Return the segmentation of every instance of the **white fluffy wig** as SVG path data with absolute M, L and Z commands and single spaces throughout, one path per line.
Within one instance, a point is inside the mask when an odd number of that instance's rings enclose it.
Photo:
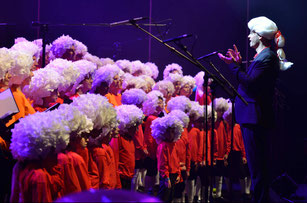
M 54 110 L 53 112 L 57 114 L 62 114 L 63 118 L 69 127 L 70 129 L 70 137 L 74 139 L 78 137 L 81 138 L 81 134 L 84 133 L 90 133 L 93 129 L 93 123 L 91 119 L 87 118 L 87 116 L 80 111 L 77 107 L 71 105 L 65 104 L 61 104 L 58 109 Z
M 162 81 L 157 82 L 153 88 L 153 90 L 157 90 L 163 93 L 164 96 L 169 95 L 167 94 L 173 95 L 175 91 L 175 90 L 174 86 L 172 82 L 166 80 L 162 80 Z
M 170 99 L 167 104 L 167 108 L 170 112 L 174 110 L 180 110 L 186 113 L 190 112 L 191 108 L 191 103 L 190 99 L 184 96 L 178 96 Z
M 192 123 L 193 122 L 194 122 L 200 118 L 203 117 L 204 110 L 204 106 L 199 104 L 199 102 L 195 101 L 191 101 L 191 109 L 189 113 L 189 117 Z
M 69 49 L 71 49 L 74 45 L 75 47 L 75 40 L 73 39 L 68 35 L 62 35 L 62 36 L 53 41 L 50 51 L 51 52 L 50 56 L 50 60 L 54 60 L 56 58 L 61 58 L 65 52 Z
M 132 89 L 126 90 L 122 95 L 122 104 L 130 105 L 134 105 L 139 106 L 143 104 L 146 100 L 147 99 L 147 95 L 142 89 L 138 89 L 134 88 Z
M 176 70 L 176 72 L 177 70 L 179 75 L 183 75 L 182 68 L 181 66 L 175 63 L 173 63 L 168 65 L 167 65 L 164 70 L 163 73 L 163 77 L 164 79 L 168 77 L 170 73 L 171 73 Z
M 163 95 L 160 91 L 153 90 L 147 94 L 147 99 L 143 104 L 143 110 L 144 114 L 148 116 L 157 113 L 156 110 L 156 109 L 158 106 L 159 99 L 162 99 L 165 106 L 165 99 Z
M 20 122 L 15 125 L 14 129 L 12 129 L 12 136 L 10 148 L 14 158 L 20 161 L 29 160 L 41 160 L 46 158 L 48 154 L 54 150 L 56 154 L 66 148 L 69 142 L 69 135 L 70 131 L 69 127 L 62 122 L 63 120 L 61 115 L 50 112 L 39 112 L 20 119 Z
M 230 101 L 228 110 L 224 112 L 223 117 L 224 120 L 231 124 L 232 116 L 232 105 Z
M 10 50 L 6 48 L 0 48 L 0 80 L 4 79 L 5 75 L 9 70 L 10 68 L 14 66 L 15 62 L 15 61 Z
M 66 92 L 67 88 L 76 83 L 76 81 L 80 75 L 80 70 L 74 66 L 73 62 L 65 59 L 59 58 L 57 58 L 49 63 L 45 68 L 48 68 L 53 69 L 59 73 L 63 79 L 63 81 L 59 86 L 59 92 Z
M 146 84 L 151 86 L 152 89 L 155 84 L 155 82 L 152 77 L 145 75 L 139 76 L 141 78 L 145 81 Z
M 207 105 L 207 120 L 213 119 L 212 118 L 212 107 L 209 105 Z M 218 112 L 214 111 L 214 120 L 215 118 L 214 122 L 216 122 L 217 118 L 217 113 Z M 205 111 L 204 113 L 204 119 L 205 117 Z
M 168 77 L 165 78 L 165 80 L 170 81 L 173 83 L 178 82 L 180 82 L 181 85 L 183 76 L 178 74 L 174 74 L 170 73 L 168 76 Z
M 145 64 L 138 60 L 134 61 L 131 62 L 132 67 L 132 71 L 131 73 L 132 75 L 136 73 L 138 73 L 138 75 L 142 75 L 146 74 L 147 70 L 146 71 L 147 66 L 146 68 Z
M 41 105 L 44 103 L 43 102 L 42 98 L 50 96 L 53 91 L 58 89 L 59 85 L 63 82 L 63 78 L 61 77 L 59 73 L 52 69 L 48 68 L 42 68 L 44 69 L 39 69 L 35 71 L 33 71 L 34 76 L 31 79 L 31 81 L 27 89 L 28 90 L 24 92 L 27 97 L 33 100 L 35 105 Z
M 88 49 L 86 45 L 85 45 L 81 42 L 77 40 L 74 40 L 75 52 L 76 55 L 82 55 L 82 58 L 88 51 Z
M 195 80 L 192 76 L 188 75 L 182 77 L 181 88 L 187 84 L 192 88 L 190 89 L 194 89 L 195 85 Z
M 122 60 L 118 60 L 114 63 L 116 63 L 116 66 L 117 64 L 119 68 L 126 73 L 130 73 L 131 75 L 132 71 L 132 64 L 129 60 L 123 59 Z
M 104 65 L 102 61 L 101 61 L 99 57 L 93 55 L 87 52 L 83 57 L 83 59 L 87 60 L 97 65 L 98 68 L 103 66 Z
M 221 97 L 219 98 L 214 99 L 214 105 L 215 111 L 223 111 L 223 112 L 227 111 L 229 107 L 228 100 L 225 99 Z
M 202 91 L 202 92 L 201 96 L 203 93 L 203 88 L 204 80 L 205 72 L 203 71 L 201 71 L 197 73 L 194 77 L 195 82 L 197 89 Z
M 123 86 L 126 88 L 124 89 L 129 89 L 134 88 L 141 89 L 145 90 L 147 88 L 146 83 L 146 81 L 139 76 L 138 77 L 132 76 L 133 77 L 129 77 L 125 79 L 123 83 L 125 84 Z
M 180 110 L 174 110 L 170 112 L 169 115 L 172 115 L 177 117 L 182 123 L 184 128 L 187 128 L 189 124 L 190 120 L 188 115 L 182 111 Z
M 96 88 L 100 86 L 102 82 L 106 82 L 110 87 L 111 83 L 112 85 L 113 79 L 117 74 L 119 77 L 122 77 L 124 73 L 123 72 L 116 64 L 110 65 L 112 64 L 108 64 L 108 65 L 102 67 L 98 69 L 95 73 L 92 86 L 92 92 L 95 92 Z
M 109 134 L 111 132 L 118 126 L 117 115 L 115 110 L 106 97 L 100 95 L 87 93 L 73 99 L 73 101 L 71 105 L 76 107 L 90 119 L 92 120 L 94 126 L 92 127 L 95 129 L 102 129 L 102 135 L 100 136 L 105 136 Z
M 139 125 L 143 122 L 144 116 L 144 115 L 141 109 L 140 109 L 134 105 L 121 105 L 116 107 L 115 107 L 119 121 L 120 122 L 118 127 L 120 131 L 121 134 L 127 133 L 131 127 L 135 127 Z
M 14 66 L 13 65 L 9 71 L 10 75 L 11 73 L 11 78 L 9 82 L 11 86 L 13 84 L 20 85 L 26 78 L 30 77 L 31 72 L 31 68 L 33 64 L 33 56 L 28 54 L 24 52 L 19 51 L 15 51 L 11 50 L 12 55 L 15 61 Z
M 144 64 L 146 65 L 144 66 L 148 66 L 151 71 L 151 75 L 150 75 L 153 79 L 157 79 L 159 74 L 159 70 L 155 63 L 149 62 L 148 62 Z
M 74 83 L 74 85 L 71 92 L 74 93 L 75 93 L 76 89 L 78 88 L 80 83 L 88 76 L 90 76 L 94 74 L 97 68 L 97 65 L 89 61 L 85 60 L 80 60 L 73 62 L 73 65 L 75 69 L 77 69 L 80 74 L 79 76 Z
M 16 51 L 24 52 L 25 53 L 32 56 L 33 57 L 35 55 L 37 62 L 40 56 L 40 47 L 34 43 L 26 40 L 25 38 L 20 38 L 22 39 L 17 38 L 16 40 L 15 38 L 15 43 L 11 48 L 11 50 Z
M 152 131 L 152 135 L 155 139 L 158 144 L 162 142 L 162 141 L 171 142 L 175 142 L 180 139 L 181 135 L 183 131 L 183 125 L 179 118 L 173 115 L 167 115 L 167 116 L 160 118 L 155 119 L 152 123 L 151 126 Z
M 115 64 L 114 60 L 110 58 L 102 58 L 100 59 L 103 65 L 101 66 L 104 66 L 110 64 L 112 65 Z

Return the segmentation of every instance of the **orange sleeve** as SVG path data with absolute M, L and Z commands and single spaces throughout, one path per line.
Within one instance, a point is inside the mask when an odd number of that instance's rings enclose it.
M 10 126 L 12 124 L 21 118 L 26 116 L 30 114 L 34 114 L 35 112 L 34 108 L 32 107 L 30 103 L 26 98 L 22 92 L 18 90 L 13 90 L 12 88 L 12 92 L 19 110 L 19 113 L 15 114 L 12 118 L 11 120 L 6 123 L 6 127 Z

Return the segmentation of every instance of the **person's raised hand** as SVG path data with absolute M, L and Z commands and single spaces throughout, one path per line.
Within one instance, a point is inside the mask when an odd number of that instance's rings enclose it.
M 239 51 L 238 50 L 235 44 L 233 45 L 234 49 L 228 49 L 227 54 L 226 52 L 226 56 L 222 55 L 224 54 L 218 53 L 219 58 L 225 62 L 227 64 L 233 63 L 234 62 L 238 64 L 241 64 L 242 60 L 242 58 Z

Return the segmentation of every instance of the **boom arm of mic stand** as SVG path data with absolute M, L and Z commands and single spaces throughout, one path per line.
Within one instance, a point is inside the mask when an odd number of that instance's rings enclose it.
M 186 50 L 185 52 L 192 58 L 190 58 L 188 57 L 177 50 L 173 47 L 164 42 L 160 39 L 149 32 L 141 27 L 137 24 L 135 22 L 131 22 L 132 25 L 149 35 L 155 39 L 159 42 L 167 47 L 178 55 L 187 60 L 201 69 L 205 71 L 204 72 L 214 80 L 218 82 L 225 90 L 228 94 L 232 96 L 234 92 L 230 92 L 221 81 L 221 80 L 209 71 L 194 57 L 193 57 L 191 53 Z M 243 97 L 240 97 L 240 99 L 244 99 L 242 101 L 247 104 Z M 238 94 L 237 91 L 236 93 Z
M 248 103 L 237 91 L 233 86 L 223 75 L 215 66 L 211 61 L 207 61 L 210 65 L 226 83 L 235 94 L 236 95 L 247 105 L 248 105 Z

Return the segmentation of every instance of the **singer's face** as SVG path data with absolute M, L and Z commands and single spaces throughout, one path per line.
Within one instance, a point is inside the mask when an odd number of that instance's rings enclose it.
M 180 95 L 187 96 L 185 97 L 190 97 L 190 96 L 192 93 L 192 89 L 190 85 L 189 84 L 185 84 L 181 89 L 180 91 Z
M 259 45 L 260 41 L 260 37 L 256 32 L 252 30 L 248 36 L 248 37 L 250 41 L 250 47 L 256 49 Z

